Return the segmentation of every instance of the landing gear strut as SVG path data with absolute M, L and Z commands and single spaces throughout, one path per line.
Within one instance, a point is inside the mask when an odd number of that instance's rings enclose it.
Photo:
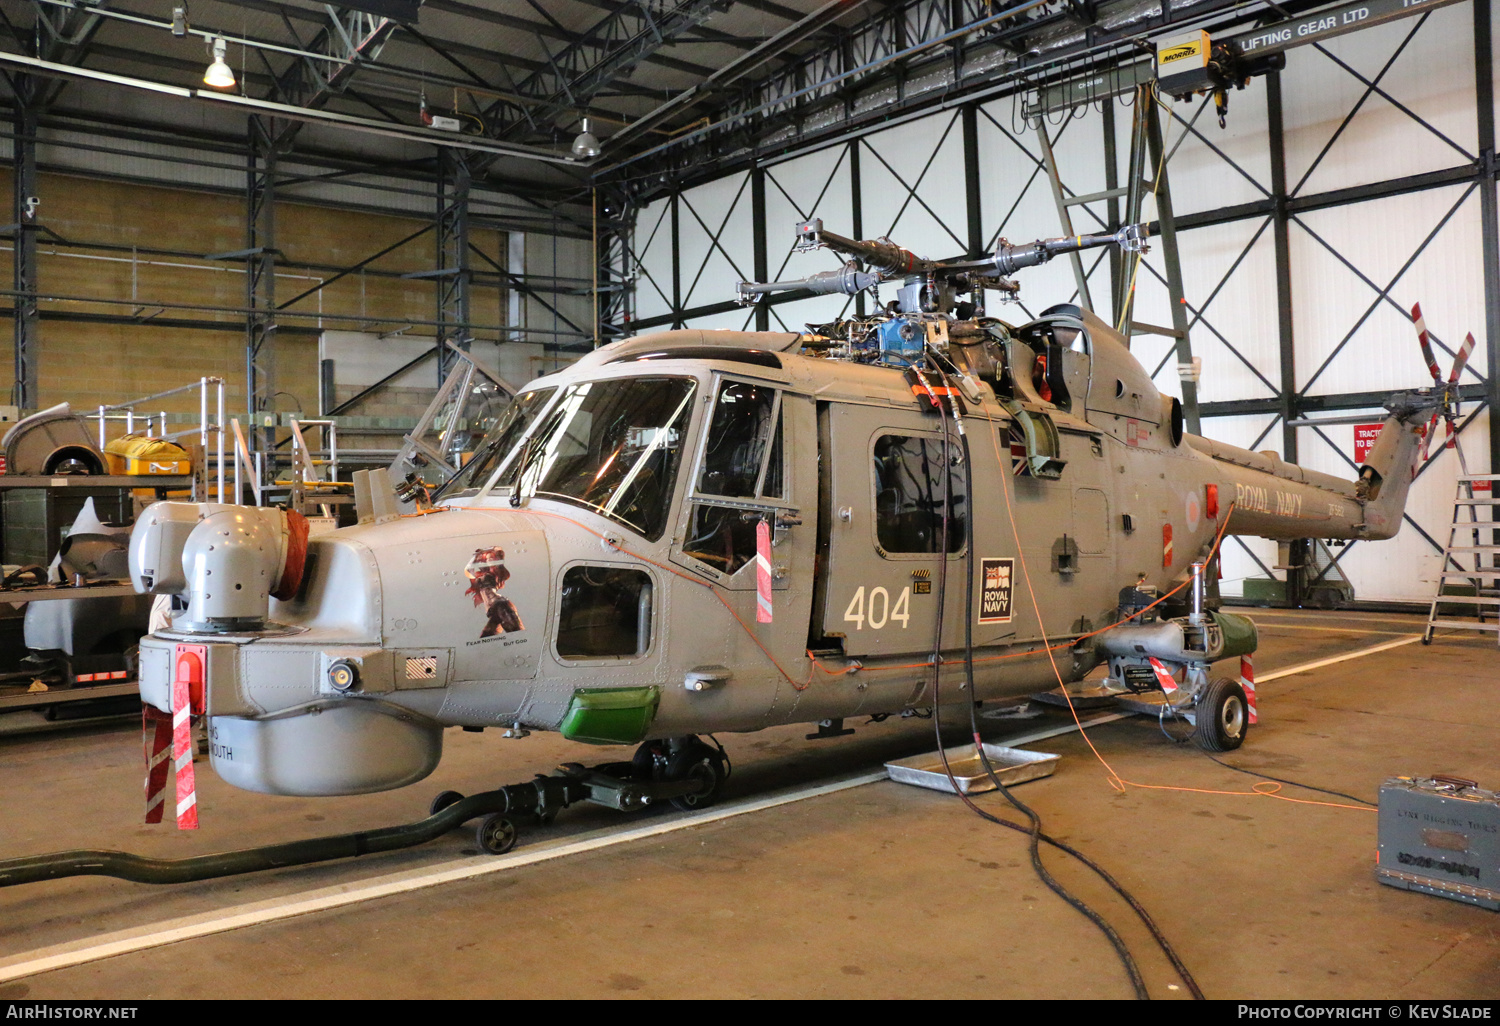
M 553 775 L 539 776 L 530 783 L 504 788 L 506 808 L 481 820 L 475 836 L 482 851 L 502 855 L 514 847 L 517 840 L 516 815 L 526 816 L 542 827 L 551 823 L 560 809 L 584 800 L 622 811 L 633 811 L 665 800 L 684 812 L 705 808 L 718 799 L 729 771 L 728 757 L 721 747 L 711 746 L 693 735 L 642 743 L 630 762 L 610 763 L 588 768 L 576 763 L 563 764 Z M 456 792 L 442 792 L 432 801 L 434 814 L 462 799 Z

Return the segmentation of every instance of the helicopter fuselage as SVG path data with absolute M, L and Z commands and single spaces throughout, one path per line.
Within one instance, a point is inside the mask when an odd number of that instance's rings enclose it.
M 1108 327 L 1090 316 L 1071 346 L 1010 344 L 1007 372 L 989 381 L 971 380 L 960 423 L 915 389 L 903 370 L 806 354 L 797 335 L 683 330 L 643 336 L 597 350 L 566 370 L 531 383 L 515 401 L 520 414 L 421 510 L 312 537 L 297 594 L 269 602 L 265 624 L 250 629 L 177 615 L 172 628 L 141 640 L 142 699 L 170 712 L 173 681 L 198 672 L 216 771 L 237 786 L 288 795 L 357 793 L 410 784 L 437 766 L 443 727 L 556 730 L 577 741 L 610 744 L 874 715 L 922 713 L 933 705 L 932 652 L 941 651 L 943 701 L 990 701 L 1080 680 L 1104 658 L 1096 644 L 1071 642 L 1114 622 L 1120 588 L 1138 581 L 1166 592 L 1206 557 L 1221 532 L 1284 538 L 1386 538 L 1400 523 L 1416 429 L 1395 416 L 1376 455 L 1381 492 L 1182 432 L 1181 414 Z M 961 690 L 967 625 L 972 634 L 974 691 Z M 200 517 L 235 518 L 243 507 L 201 507 Z M 184 672 L 184 649 L 200 661 Z

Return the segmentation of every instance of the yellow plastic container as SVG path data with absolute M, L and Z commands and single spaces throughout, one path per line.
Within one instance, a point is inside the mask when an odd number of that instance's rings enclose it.
M 110 473 L 118 475 L 183 475 L 191 473 L 191 458 L 183 448 L 175 443 L 161 439 L 132 434 L 127 434 L 111 441 L 103 448 Z

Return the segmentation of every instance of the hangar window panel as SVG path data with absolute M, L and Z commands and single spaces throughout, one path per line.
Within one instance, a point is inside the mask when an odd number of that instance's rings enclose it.
M 736 283 L 752 276 L 754 268 L 747 258 L 753 248 L 752 233 L 753 214 L 748 173 L 730 175 L 680 193 L 677 217 L 681 299 L 685 308 L 716 301 L 733 292 Z
M 652 610 L 652 583 L 649 575 L 639 569 L 595 566 L 577 566 L 566 571 L 563 577 L 556 644 L 558 655 L 567 658 L 614 658 L 644 655 L 650 647 Z
M 642 318 L 660 315 L 671 311 L 673 304 L 672 240 L 674 233 L 671 200 L 666 198 L 642 208 L 637 216 L 631 238 L 631 255 L 639 276 L 635 292 L 636 316 Z
M 1400 19 L 1299 49 L 1283 74 L 1286 127 L 1286 160 L 1291 195 L 1304 196 L 1413 175 L 1471 162 L 1478 149 L 1476 133 L 1474 56 L 1471 7 L 1466 4 L 1427 11 L 1421 17 Z
M 948 553 L 962 552 L 966 537 L 966 496 L 958 446 L 950 446 L 945 460 L 944 443 L 939 438 L 881 435 L 874 445 L 873 464 L 877 539 L 882 550 L 889 553 L 915 554 L 940 552 L 945 489 L 951 487 L 951 501 L 948 506 Z M 945 477 L 951 477 L 951 485 L 945 485 Z
M 957 110 L 950 114 L 938 114 L 873 134 L 861 140 L 861 191 L 863 227 L 867 235 L 888 235 L 918 255 L 933 257 L 966 249 L 962 134 Z

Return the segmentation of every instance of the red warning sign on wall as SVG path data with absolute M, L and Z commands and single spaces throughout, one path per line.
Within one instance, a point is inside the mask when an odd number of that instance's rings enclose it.
M 1354 462 L 1358 465 L 1364 465 L 1383 427 L 1382 422 L 1373 424 L 1359 424 L 1354 426 Z

